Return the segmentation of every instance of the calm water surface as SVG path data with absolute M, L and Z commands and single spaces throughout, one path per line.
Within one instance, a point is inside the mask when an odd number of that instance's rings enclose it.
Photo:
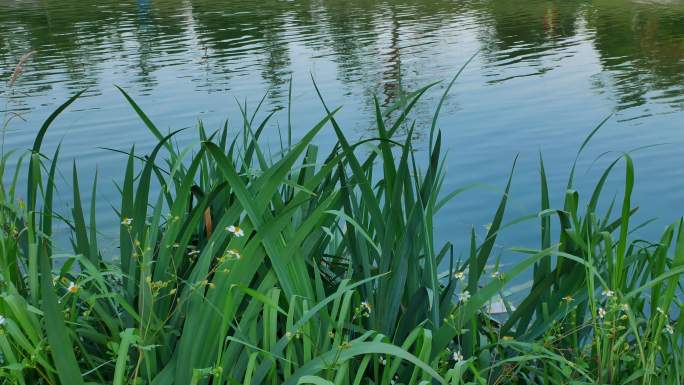
M 440 122 L 449 152 L 446 191 L 475 182 L 493 186 L 464 194 L 441 213 L 437 229 L 440 239 L 451 239 L 461 248 L 471 225 L 481 233 L 489 222 L 514 157 L 519 154 L 508 218 L 512 219 L 538 210 L 538 156 L 542 152 L 558 207 L 569 167 L 584 136 L 611 111 L 616 113 L 591 144 L 579 165 L 579 184 L 586 193 L 603 167 L 621 152 L 649 145 L 660 145 L 634 152 L 637 168 L 635 199 L 641 206 L 639 219 L 659 218 L 639 234 L 651 237 L 684 213 L 684 2 L 615 0 L 577 1 L 498 0 L 482 1 L 411 0 L 226 1 L 222 0 L 148 1 L 0 1 L 0 73 L 3 116 L 15 116 L 4 139 L 4 149 L 28 149 L 42 120 L 71 94 L 88 86 L 87 95 L 62 116 L 47 135 L 46 154 L 62 143 L 62 197 L 69 199 L 70 162 L 77 160 L 85 184 L 99 172 L 98 210 L 103 226 L 113 226 L 111 210 L 118 200 L 112 181 L 122 177 L 123 155 L 102 148 L 149 150 L 154 139 L 133 114 L 113 85 L 126 87 L 160 128 L 195 127 L 199 118 L 209 127 L 217 127 L 226 119 L 239 125 L 238 100 L 253 106 L 266 94 L 265 112 L 287 106 L 288 82 L 293 79 L 293 121 L 299 136 L 322 117 L 322 109 L 314 95 L 310 75 L 314 76 L 330 104 L 344 106 L 338 116 L 351 137 L 371 136 L 373 94 L 385 105 L 393 104 L 401 93 L 438 80 L 449 79 L 472 54 L 480 52 L 462 75 L 444 107 Z M 509 245 L 537 245 L 534 220 L 510 228 L 499 242 Z M 443 91 L 444 84 L 435 87 L 415 114 L 419 122 L 428 120 L 437 98 Z M 36 51 L 13 89 L 6 83 L 22 53 Z M 281 112 L 270 129 L 267 140 L 276 146 L 278 128 L 286 125 L 287 113 Z M 621 173 L 616 173 L 607 192 L 609 197 L 619 193 Z M 181 144 L 196 140 L 196 131 L 190 128 L 179 137 Z M 334 137 L 330 130 L 318 137 L 319 144 L 329 145 Z M 425 145 L 425 131 L 417 132 L 417 143 Z

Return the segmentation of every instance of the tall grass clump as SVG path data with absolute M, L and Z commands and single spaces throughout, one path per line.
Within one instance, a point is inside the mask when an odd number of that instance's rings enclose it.
M 321 94 L 323 118 L 296 143 L 283 143 L 277 156 L 268 155 L 259 142 L 274 113 L 260 121 L 243 105 L 241 127 L 208 132 L 200 123 L 199 144 L 181 149 L 173 140 L 176 132 L 163 134 L 129 95 L 120 91 L 158 143 L 144 156 L 131 147 L 119 185 L 121 200 L 113 212 L 119 223 L 119 246 L 115 254 L 100 247 L 95 209 L 96 181 L 90 186 L 92 201 L 83 202 L 76 164 L 72 172 L 71 212 L 62 216 L 54 205 L 59 148 L 52 154 L 41 154 L 42 141 L 51 123 L 81 95 L 77 94 L 57 109 L 39 130 L 32 150 L 20 159 L 15 170 L 7 170 L 7 156 L 0 163 L 3 182 L 0 192 L 0 384 L 154 384 L 467 384 L 681 384 L 683 373 L 680 276 L 684 271 L 684 228 L 681 221 L 666 228 L 660 240 L 633 239 L 633 163 L 627 153 L 614 161 L 597 182 L 586 203 L 573 188 L 574 165 L 568 180 L 563 208 L 551 208 L 544 166 L 540 157 L 540 209 L 531 230 L 539 232 L 539 249 L 510 249 L 523 255 L 521 262 L 504 271 L 497 271 L 493 249 L 503 223 L 513 172 L 493 213 L 492 223 L 481 242 L 473 231 L 464 262 L 457 263 L 452 244 L 435 244 L 435 213 L 463 190 L 441 192 L 444 175 L 442 139 L 436 123 L 443 96 L 430 127 L 427 151 L 414 152 L 412 111 L 430 85 L 406 96 L 403 102 L 383 110 L 376 100 L 376 136 L 352 143 Z M 612 172 L 625 173 L 624 195 L 604 210 L 598 210 L 603 188 Z M 516 304 L 509 303 L 507 284 L 520 275 L 531 277 L 529 292 Z M 52 229 L 56 223 L 69 227 L 71 251 L 56 253 Z M 322 129 L 332 129 L 338 139 L 331 151 L 323 153 L 312 141 Z M 27 173 L 27 187 L 16 186 L 21 172 Z M 494 305 L 502 309 L 503 316 L 491 314 Z M 582 145 L 579 156 L 600 124 Z

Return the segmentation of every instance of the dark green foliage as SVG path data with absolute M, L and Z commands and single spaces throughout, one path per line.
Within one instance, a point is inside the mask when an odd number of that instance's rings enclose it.
M 376 101 L 377 138 L 351 143 L 319 91 L 325 115 L 297 144 L 287 140 L 279 157 L 267 157 L 258 142 L 273 113 L 260 122 L 242 105 L 243 125 L 237 136 L 225 127 L 209 135 L 200 124 L 200 143 L 190 151 L 175 149 L 172 133 L 164 136 L 129 95 L 123 95 L 159 142 L 150 154 L 141 157 L 131 148 L 120 186 L 121 202 L 115 213 L 121 223 L 117 256 L 98 248 L 94 202 L 82 203 L 76 164 L 73 171 L 73 199 L 70 216 L 60 217 L 53 205 L 58 149 L 50 160 L 40 154 L 41 141 L 52 120 L 79 96 L 70 99 L 45 122 L 29 155 L 27 203 L 16 201 L 15 176 L 0 191 L 0 315 L 0 384 L 268 384 L 515 383 L 560 384 L 681 384 L 684 365 L 681 348 L 682 326 L 676 321 L 681 307 L 680 275 L 684 272 L 684 228 L 681 222 L 668 227 L 658 242 L 631 239 L 633 164 L 627 153 L 609 166 L 584 208 L 578 192 L 572 190 L 573 165 L 563 209 L 551 208 L 544 164 L 540 156 L 540 250 L 512 249 L 524 256 L 521 262 L 501 272 L 493 247 L 503 226 L 513 169 L 486 235 L 479 244 L 474 230 L 467 259 L 456 266 L 451 245 L 435 245 L 433 218 L 442 206 L 465 189 L 446 194 L 440 190 L 444 179 L 441 136 L 433 117 L 428 152 L 414 152 L 412 110 L 430 86 L 408 95 L 403 104 L 383 112 Z M 619 216 L 613 217 L 613 204 L 602 214 L 598 203 L 607 178 L 624 160 L 626 180 Z M 55 218 L 70 225 L 73 250 L 67 257 L 53 254 L 52 229 Z M 513 306 L 508 300 L 508 284 L 519 276 L 531 276 L 529 292 Z M 327 126 L 337 134 L 337 145 L 324 157 L 312 141 Z M 490 314 L 493 307 L 503 308 L 504 318 Z M 6 157 L 0 164 L 4 181 Z

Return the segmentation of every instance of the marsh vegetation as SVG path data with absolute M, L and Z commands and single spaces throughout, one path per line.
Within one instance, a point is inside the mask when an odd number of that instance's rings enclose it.
M 646 240 L 635 237 L 634 168 L 630 154 L 618 155 L 588 192 L 575 191 L 575 165 L 569 172 L 562 207 L 552 207 L 543 159 L 539 159 L 538 214 L 520 219 L 538 239 L 538 248 L 505 248 L 520 256 L 518 264 L 503 268 L 493 246 L 503 230 L 514 166 L 499 200 L 490 203 L 492 219 L 484 238 L 472 233 L 466 250 L 435 242 L 435 214 L 464 190 L 444 191 L 444 150 L 437 117 L 452 81 L 435 107 L 431 126 L 417 127 L 410 114 L 430 86 L 419 89 L 387 108 L 374 100 L 376 122 L 373 137 L 352 142 L 319 91 L 322 118 L 295 143 L 285 129 L 277 151 L 259 144 L 273 112 L 260 121 L 246 105 L 240 105 L 241 125 L 210 130 L 199 124 L 197 142 L 181 147 L 173 141 L 177 132 L 163 133 L 125 91 L 121 93 L 158 143 L 148 154 L 129 148 L 125 168 L 117 181 L 120 199 L 109 214 L 120 223 L 118 247 L 114 252 L 100 248 L 95 202 L 82 200 L 81 191 L 88 189 L 96 198 L 97 179 L 87 186 L 79 178 L 79 163 L 72 166 L 70 212 L 62 213 L 53 200 L 59 182 L 59 152 L 41 154 L 42 140 L 53 121 L 79 97 L 79 93 L 57 109 L 43 124 L 29 153 L 3 153 L 0 222 L 0 383 L 9 384 L 312 384 L 683 384 L 683 372 L 680 275 L 684 272 L 684 228 L 681 221 L 667 227 L 659 239 Z M 55 252 L 53 230 L 58 223 L 69 227 L 70 250 Z M 618 173 L 624 184 L 620 197 L 601 199 L 606 181 Z M 323 129 L 333 131 L 337 143 L 326 152 L 312 143 Z M 510 301 L 511 283 L 524 277 L 530 283 L 514 303 Z M 415 151 L 413 140 L 416 129 L 429 133 L 426 150 Z M 605 121 L 589 132 L 578 152 L 578 159 Z M 17 168 L 6 168 L 8 157 L 20 157 Z M 27 186 L 17 186 L 23 172 Z

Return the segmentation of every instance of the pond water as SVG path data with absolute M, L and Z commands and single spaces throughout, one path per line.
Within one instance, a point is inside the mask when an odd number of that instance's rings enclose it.
M 579 163 L 578 185 L 586 195 L 604 166 L 622 152 L 657 144 L 634 153 L 637 181 L 634 201 L 640 205 L 639 219 L 659 218 L 638 233 L 651 238 L 684 213 L 684 31 L 684 2 L 676 1 L 402 0 L 259 0 L 109 1 L 76 0 L 0 1 L 0 71 L 3 115 L 14 117 L 4 137 L 4 149 L 28 149 L 42 120 L 73 93 L 88 87 L 86 95 L 61 116 L 46 137 L 46 154 L 62 143 L 62 178 L 60 195 L 68 200 L 71 161 L 77 160 L 84 186 L 98 171 L 100 183 L 97 208 L 103 226 L 115 227 L 111 208 L 118 200 L 113 182 L 122 176 L 123 155 L 102 148 L 128 150 L 134 143 L 139 150 L 148 149 L 155 141 L 113 86 L 118 84 L 128 90 L 160 128 L 195 127 L 199 118 L 209 127 L 218 127 L 226 118 L 239 126 L 238 99 L 254 107 L 265 94 L 265 112 L 286 106 L 290 79 L 293 86 L 293 121 L 297 137 L 324 115 L 310 82 L 313 75 L 330 104 L 343 107 L 338 116 L 349 135 L 360 138 L 371 134 L 373 94 L 386 106 L 394 103 L 401 94 L 437 80 L 449 80 L 473 54 L 478 53 L 457 82 L 444 106 L 439 123 L 448 149 L 446 191 L 475 182 L 493 186 L 464 193 L 443 210 L 436 225 L 440 240 L 453 240 L 461 251 L 471 226 L 481 234 L 493 214 L 515 155 L 519 154 L 508 214 L 509 220 L 539 210 L 539 152 L 544 158 L 556 207 L 561 205 L 565 181 L 574 156 L 587 133 L 610 112 L 616 112 L 591 143 Z M 537 221 L 511 226 L 500 240 L 501 245 L 537 245 Z M 430 91 L 414 117 L 420 122 L 428 119 L 445 86 L 443 82 Z M 9 89 L 7 82 L 20 56 L 34 51 L 19 80 Z M 607 197 L 620 193 L 621 169 L 610 181 Z M 196 130 L 186 130 L 178 139 L 185 144 L 196 139 Z M 335 136 L 329 129 L 317 139 L 328 146 Z M 268 131 L 267 140 L 278 142 L 277 124 Z M 274 121 L 285 128 L 288 114 L 283 110 Z M 425 130 L 416 133 L 419 146 L 426 144 Z

